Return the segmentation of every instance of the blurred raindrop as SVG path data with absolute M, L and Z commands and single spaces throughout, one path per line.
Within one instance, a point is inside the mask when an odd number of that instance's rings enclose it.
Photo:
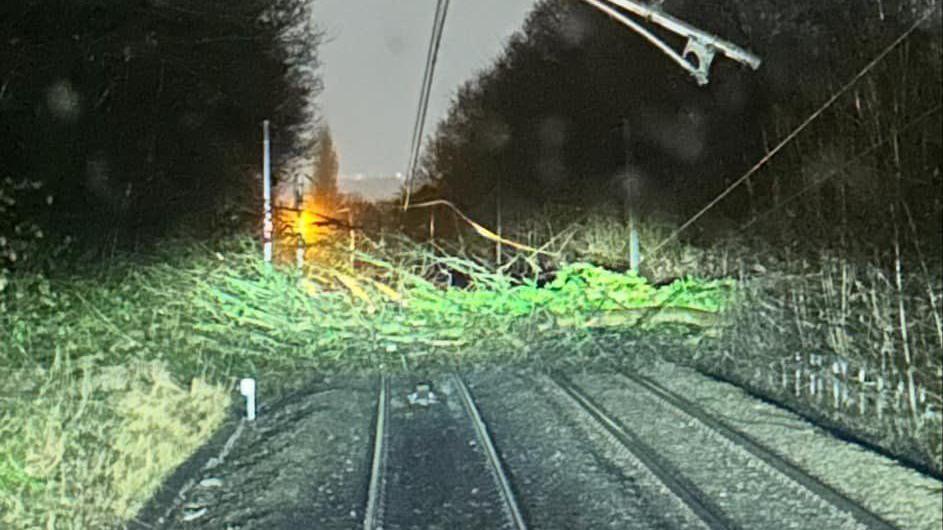
M 119 206 L 120 198 L 113 188 L 113 184 L 111 180 L 111 165 L 105 153 L 100 151 L 93 154 L 86 159 L 86 187 L 94 196 L 110 206 L 114 208 Z
M 46 98 L 47 105 L 52 115 L 58 119 L 65 121 L 74 121 L 79 115 L 81 110 L 80 105 L 80 96 L 69 80 L 59 80 L 47 89 Z
M 406 42 L 402 35 L 397 34 L 395 35 L 386 35 L 384 38 L 384 42 L 387 49 L 392 55 L 399 55 L 406 50 Z
M 574 10 L 569 12 L 562 20 L 560 24 L 560 34 L 565 44 L 571 47 L 577 47 L 581 45 L 591 33 L 591 23 L 587 18 L 583 11 L 578 11 Z
M 565 166 L 559 153 L 552 153 L 540 158 L 537 163 L 537 172 L 542 184 L 549 186 L 556 186 L 562 183 L 566 178 L 566 173 Z
M 566 123 L 563 118 L 556 116 L 552 116 L 543 120 L 539 127 L 538 136 L 542 146 L 549 148 L 559 148 L 565 143 L 566 137 Z
M 504 148 L 511 140 L 511 133 L 509 128 L 504 121 L 496 118 L 492 118 L 484 122 L 481 131 L 481 142 L 485 149 L 492 152 L 497 152 Z
M 691 106 L 684 106 L 676 112 L 670 112 L 665 109 L 651 107 L 642 110 L 641 115 L 645 130 L 644 136 L 658 145 L 659 149 L 676 160 L 689 164 L 700 161 L 705 154 L 706 140 L 708 125 L 705 114 L 701 109 Z

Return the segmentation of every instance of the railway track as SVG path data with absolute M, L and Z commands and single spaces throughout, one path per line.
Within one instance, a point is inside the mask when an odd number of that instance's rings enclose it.
M 387 426 L 388 418 L 390 385 L 388 377 L 384 375 L 380 379 L 374 430 L 374 442 L 368 491 L 368 497 L 364 520 L 364 530 L 373 530 L 381 527 L 384 489 L 384 474 L 386 470 L 387 444 Z
M 556 376 L 551 379 L 556 387 L 570 398 L 584 416 L 584 420 L 596 423 L 593 427 L 602 429 L 609 433 L 608 440 L 618 445 L 619 450 L 628 452 L 630 456 L 650 471 L 664 487 L 691 511 L 710 530 L 724 530 L 738 528 L 711 500 L 690 481 L 684 478 L 671 464 L 667 462 L 629 430 L 617 419 L 597 405 L 584 391 L 563 376 Z
M 677 378 L 665 383 L 631 373 L 541 374 L 533 371 L 492 370 L 438 376 L 419 384 L 405 376 L 383 377 L 378 382 L 356 378 L 332 383 L 331 392 L 311 393 L 271 410 L 245 431 L 240 443 L 210 467 L 209 462 L 155 519 L 141 519 L 140 528 L 220 529 L 225 528 L 362 528 L 366 530 L 433 529 L 617 528 L 621 530 L 787 529 L 874 530 L 938 528 L 941 515 L 933 504 L 911 514 L 895 508 L 912 500 L 921 490 L 905 481 L 897 481 L 889 503 L 875 503 L 873 492 L 817 468 L 801 467 L 768 447 L 787 447 L 803 466 L 818 466 L 821 447 L 808 455 L 765 434 L 762 443 L 745 433 L 723 414 L 729 405 L 732 418 L 779 416 L 750 416 L 728 402 L 722 393 L 694 390 L 689 394 L 722 401 L 698 403 L 678 392 L 697 382 Z M 847 460 L 852 467 L 872 464 L 869 456 L 863 461 Z M 889 510 L 876 514 L 863 506 Z M 818 480 L 804 470 L 815 469 Z
M 844 494 L 825 484 L 790 461 L 762 445 L 722 420 L 714 417 L 691 401 L 646 377 L 630 373 L 620 372 L 621 377 L 645 389 L 672 406 L 676 413 L 692 418 L 707 428 L 711 429 L 735 445 L 752 455 L 791 480 L 832 505 L 836 508 L 849 514 L 868 529 L 875 530 L 896 530 L 895 526 L 878 515 L 872 512 Z
M 516 530 L 526 530 L 527 528 L 511 487 L 507 474 L 504 470 L 487 428 L 465 382 L 457 376 L 453 375 L 452 378 L 458 390 L 466 411 L 473 421 L 478 440 L 487 454 L 487 459 L 495 481 L 499 484 L 500 488 L 502 505 L 511 527 Z
M 570 378 L 560 375 L 549 376 L 552 389 L 567 396 L 585 417 L 610 433 L 610 438 L 630 452 L 655 474 L 673 494 L 680 499 L 710 528 L 856 528 L 874 530 L 893 530 L 895 526 L 708 413 L 691 402 L 651 380 L 634 374 L 620 373 L 617 379 L 625 384 L 620 392 L 609 392 L 608 400 L 592 397 Z M 761 488 L 766 495 L 754 498 L 759 504 L 737 503 L 735 490 L 741 491 Z M 621 413 L 611 412 L 610 408 L 623 409 Z M 717 473 L 725 467 L 729 473 Z M 662 424 L 654 427 L 649 422 Z M 800 512 L 802 506 L 810 508 Z
M 405 528 L 435 528 L 448 527 L 526 530 L 527 526 L 486 425 L 465 382 L 459 376 L 451 375 L 438 387 L 417 384 L 416 392 L 409 395 L 410 405 L 392 403 L 391 382 L 385 375 L 381 380 L 377 400 L 371 470 L 363 529 L 370 530 Z
M 593 440 L 586 434 L 579 437 L 573 452 L 591 452 L 614 465 L 610 472 L 629 482 L 638 482 L 629 476 L 641 469 L 652 478 L 648 491 L 672 499 L 670 504 L 687 523 L 676 527 L 713 529 L 784 528 L 815 528 L 891 530 L 896 527 L 679 395 L 646 378 L 624 373 L 609 378 L 610 386 L 563 376 L 518 375 L 523 389 L 541 388 L 542 399 L 581 431 L 602 433 Z M 438 386 L 421 385 L 408 397 L 424 403 L 404 403 L 401 384 L 392 392 L 390 378 L 382 377 L 377 394 L 370 475 L 363 530 L 443 527 L 513 529 L 528 529 L 529 516 L 539 519 L 541 504 L 530 499 L 536 485 L 521 486 L 531 469 L 503 463 L 490 428 L 465 380 L 454 374 L 441 379 Z M 525 450 L 528 433 L 504 429 L 499 440 L 506 451 Z M 661 528 L 667 525 L 650 521 L 638 510 L 633 528 Z

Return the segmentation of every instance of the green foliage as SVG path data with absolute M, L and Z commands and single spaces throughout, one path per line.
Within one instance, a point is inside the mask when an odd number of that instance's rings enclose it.
M 272 397 L 298 385 L 311 370 L 326 371 L 405 367 L 463 359 L 514 360 L 556 352 L 574 359 L 588 354 L 580 346 L 591 334 L 582 323 L 600 312 L 663 306 L 721 307 L 729 284 L 686 280 L 657 289 L 636 275 L 616 273 L 582 263 L 563 268 L 552 282 L 540 288 L 533 282 L 522 285 L 475 262 L 454 257 L 433 257 L 415 245 L 400 251 L 413 257 L 397 263 L 376 255 L 358 253 L 358 272 L 350 270 L 348 261 L 311 266 L 305 271 L 262 263 L 255 241 L 238 239 L 210 248 L 201 245 L 168 243 L 160 256 L 125 258 L 117 265 L 87 271 L 80 277 L 16 272 L 0 297 L 0 364 L 11 377 L 0 383 L 0 511 L 20 527 L 43 527 L 52 519 L 87 527 L 111 527 L 114 521 L 128 519 L 166 473 L 205 439 L 222 414 L 229 385 L 237 378 L 252 374 Z M 470 274 L 473 289 L 442 288 L 424 279 L 423 268 L 437 262 Z M 565 326 L 557 325 L 563 317 L 575 322 Z
M 515 342 L 511 328 L 536 323 L 549 331 L 560 317 L 578 322 L 604 311 L 676 308 L 702 312 L 720 312 L 733 290 L 731 282 L 684 279 L 656 289 L 638 275 L 613 272 L 581 262 L 562 268 L 553 281 L 539 288 L 534 282 L 519 285 L 476 264 L 455 258 L 441 258 L 453 267 L 463 267 L 473 278 L 471 289 L 441 288 L 402 267 L 365 254 L 361 258 L 374 272 L 357 276 L 329 266 L 313 267 L 308 275 L 260 262 L 252 242 L 239 240 L 212 250 L 199 246 L 180 247 L 154 265 L 112 268 L 85 278 L 52 278 L 26 274 L 16 275 L 4 294 L 0 323 L 7 339 L 0 343 L 0 359 L 15 367 L 49 362 L 57 351 L 72 357 L 167 359 L 183 378 L 208 371 L 222 378 L 241 371 L 275 370 L 301 362 L 320 367 L 366 367 L 386 363 L 387 353 L 426 353 L 444 347 L 474 347 L 478 341 L 496 339 Z
M 486 314 L 519 317 L 543 313 L 556 316 L 589 316 L 599 312 L 638 309 L 681 308 L 707 312 L 719 312 L 728 301 L 735 285 L 730 281 L 705 281 L 693 279 L 681 279 L 661 288 L 653 287 L 642 277 L 634 273 L 618 273 L 586 263 L 569 264 L 557 272 L 555 280 L 540 288 L 534 283 L 497 289 L 490 288 L 448 289 L 444 293 L 431 286 L 421 286 L 415 292 L 416 301 L 410 306 L 413 310 L 428 313 L 431 318 L 447 315 L 463 318 Z
M 15 491 L 23 489 L 28 493 L 35 493 L 42 489 L 44 485 L 44 481 L 29 474 L 26 470 L 21 458 L 11 452 L 7 452 L 0 461 L 0 490 L 9 491 Z

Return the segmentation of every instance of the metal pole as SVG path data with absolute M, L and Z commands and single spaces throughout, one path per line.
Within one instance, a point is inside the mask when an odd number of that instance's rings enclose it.
M 503 236 L 502 215 L 502 206 L 501 195 L 502 191 L 501 182 L 501 176 L 498 174 L 496 189 L 496 224 L 498 239 L 496 242 L 496 262 L 498 266 L 502 266 L 503 250 L 502 240 Z
M 354 228 L 352 207 L 348 207 L 347 216 L 349 235 L 349 251 L 351 268 L 354 269 L 356 260 L 355 252 L 356 250 L 356 233 Z
M 273 222 L 271 194 L 271 166 L 269 120 L 263 120 L 263 182 L 264 208 L 263 213 L 264 217 L 263 232 L 264 262 L 269 263 L 272 261 L 273 249 Z
M 629 221 L 630 227 L 630 270 L 638 274 L 641 257 L 640 252 L 640 243 L 636 220 L 630 208 L 630 217 Z
M 622 128 L 625 152 L 625 178 L 627 179 L 626 186 L 626 204 L 628 212 L 628 221 L 630 233 L 630 244 L 629 252 L 630 270 L 637 273 L 639 269 L 640 258 L 640 245 L 635 212 L 636 205 L 637 175 L 631 168 L 632 154 L 630 142 L 630 133 L 629 124 L 627 119 L 623 119 L 623 126 Z

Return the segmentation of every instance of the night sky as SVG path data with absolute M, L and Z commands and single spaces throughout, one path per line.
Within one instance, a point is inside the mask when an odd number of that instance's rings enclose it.
M 366 177 L 388 177 L 405 171 L 412 128 L 435 6 L 435 0 L 318 0 L 315 9 L 317 22 L 327 33 L 328 40 L 321 50 L 325 88 L 321 101 L 325 119 L 332 129 L 340 158 L 341 179 L 362 175 Z M 456 0 L 451 3 L 431 97 L 426 132 L 430 134 L 447 109 L 449 101 L 458 86 L 479 70 L 487 67 L 500 52 L 507 38 L 520 27 L 534 0 Z

